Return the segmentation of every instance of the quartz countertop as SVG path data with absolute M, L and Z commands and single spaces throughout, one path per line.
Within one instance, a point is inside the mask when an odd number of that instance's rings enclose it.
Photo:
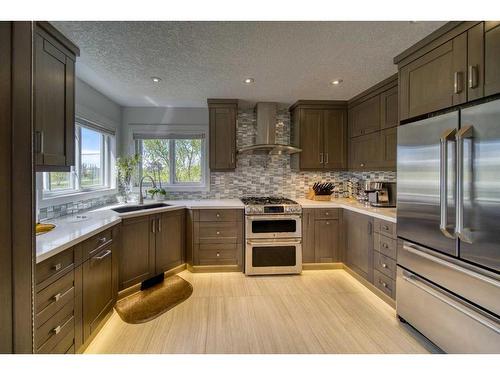
M 56 219 L 44 221 L 57 225 L 52 231 L 36 236 L 36 263 L 39 263 L 77 244 L 114 225 L 121 222 L 122 219 L 187 208 L 192 209 L 243 209 L 245 205 L 238 199 L 209 199 L 205 200 L 176 200 L 159 202 L 151 200 L 145 200 L 144 204 L 164 203 L 169 206 L 151 209 L 135 211 L 124 213 L 118 213 L 112 210 L 113 208 L 124 207 L 128 205 L 137 205 L 137 203 L 121 204 L 115 204 L 99 208 L 95 210 L 75 215 L 70 215 Z
M 294 199 L 304 208 L 341 208 L 364 214 L 391 222 L 396 223 L 397 212 L 395 208 L 384 208 L 367 206 L 353 199 L 341 198 L 333 198 L 329 201 L 315 201 L 304 198 Z
M 61 218 L 47 221 L 57 226 L 51 231 L 43 234 L 36 235 L 36 263 L 39 263 L 73 246 L 114 225 L 121 222 L 121 218 L 116 212 L 109 210 L 88 212 L 75 215 L 69 215 Z

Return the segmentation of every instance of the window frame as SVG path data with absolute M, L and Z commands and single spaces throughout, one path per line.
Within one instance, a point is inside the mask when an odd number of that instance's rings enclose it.
M 58 198 L 73 197 L 76 195 L 84 195 L 89 193 L 116 190 L 116 184 L 114 181 L 114 176 L 113 167 L 115 163 L 113 159 L 112 151 L 115 147 L 116 137 L 113 133 L 104 129 L 100 130 L 97 126 L 87 126 L 81 121 L 75 120 L 75 165 L 71 167 L 70 176 L 70 188 L 50 190 L 50 172 L 42 172 L 40 185 L 42 202 Z M 81 170 L 81 160 L 82 128 L 84 128 L 99 133 L 101 137 L 101 165 L 103 166 L 100 171 L 102 184 L 92 186 L 82 187 L 80 174 Z
M 210 190 L 210 177 L 208 153 L 208 132 L 206 128 L 202 128 L 199 130 L 172 130 L 174 129 L 159 131 L 142 133 L 133 135 L 135 152 L 143 157 L 143 145 L 141 141 L 151 139 L 160 139 L 169 140 L 169 179 L 168 183 L 162 182 L 162 187 L 167 191 L 205 192 Z M 175 143 L 176 140 L 185 140 L 188 139 L 201 139 L 201 153 L 200 157 L 201 173 L 201 178 L 199 183 L 195 182 L 176 182 Z M 143 166 L 142 161 L 139 165 L 139 181 L 143 176 Z M 153 185 L 149 180 L 145 180 L 143 184 L 144 188 L 149 188 Z M 138 180 L 135 186 L 135 190 L 138 191 Z

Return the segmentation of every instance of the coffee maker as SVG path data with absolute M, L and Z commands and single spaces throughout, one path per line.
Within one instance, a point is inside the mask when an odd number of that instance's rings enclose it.
M 370 206 L 377 207 L 396 207 L 396 197 L 397 191 L 395 182 L 368 181 L 367 181 L 365 183 L 365 193 L 368 199 Z

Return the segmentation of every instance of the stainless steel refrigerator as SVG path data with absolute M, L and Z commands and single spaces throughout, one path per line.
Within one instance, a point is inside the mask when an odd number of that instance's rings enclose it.
M 396 298 L 398 316 L 413 326 L 446 352 L 463 353 L 500 353 L 500 100 L 495 100 L 403 125 L 398 128 L 397 165 L 397 222 L 398 236 L 403 244 L 398 247 Z

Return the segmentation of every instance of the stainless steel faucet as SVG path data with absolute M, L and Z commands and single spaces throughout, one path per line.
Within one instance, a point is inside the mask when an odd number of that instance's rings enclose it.
M 153 178 L 147 174 L 140 179 L 139 188 L 139 200 L 138 204 L 141 205 L 145 204 L 144 203 L 143 196 L 142 192 L 143 182 L 145 178 L 149 178 L 152 182 L 153 183 L 153 187 L 156 188 L 155 182 Z

